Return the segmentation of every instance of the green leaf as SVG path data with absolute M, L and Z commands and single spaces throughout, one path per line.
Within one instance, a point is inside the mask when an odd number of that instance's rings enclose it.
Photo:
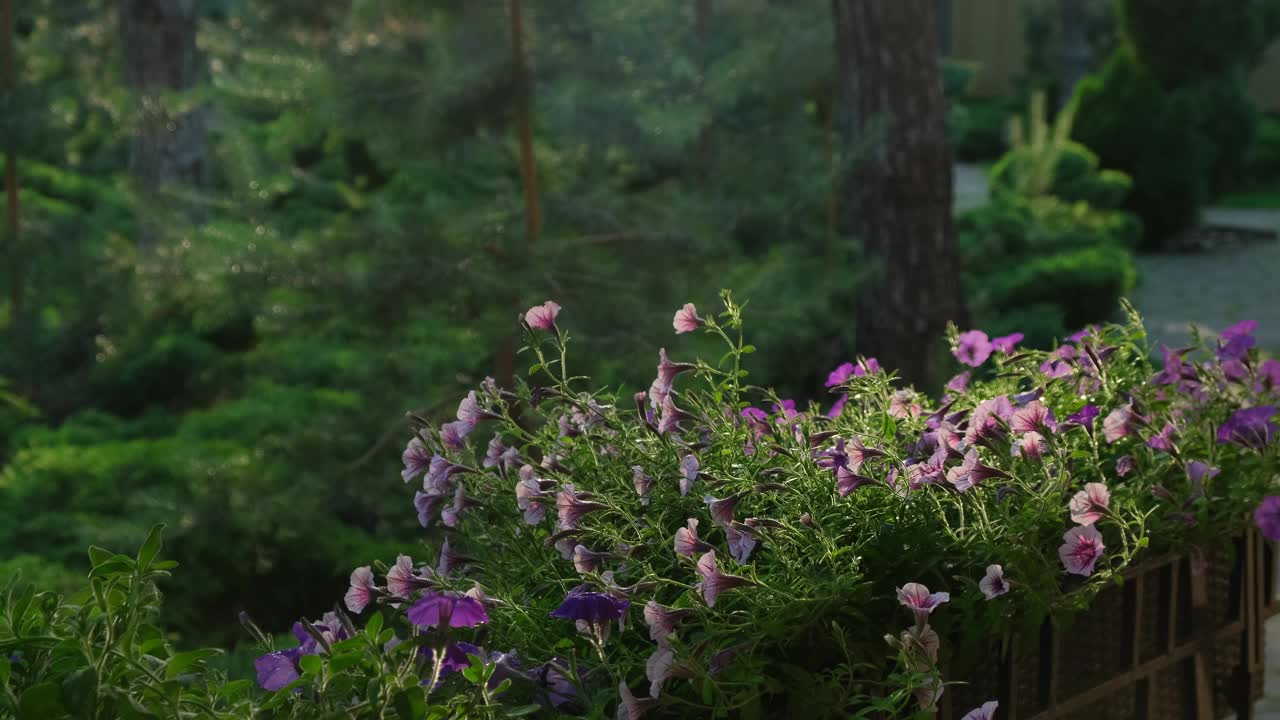
M 130 558 L 121 559 L 117 557 L 94 567 L 89 574 L 89 578 L 104 578 L 120 574 L 131 572 L 134 566 L 134 561 Z
M 151 564 L 151 569 L 157 571 L 167 571 L 178 567 L 179 563 L 173 560 L 166 560 Z
M 323 661 L 319 655 L 310 654 L 312 655 L 303 655 L 299 661 L 299 664 L 304 674 L 311 675 L 316 675 L 320 674 L 323 668 Z
M 365 633 L 371 638 L 377 638 L 383 626 L 383 615 L 379 612 L 375 612 L 369 619 L 366 624 Z
M 528 376 L 533 376 L 543 368 L 543 365 L 539 363 L 534 363 L 536 364 L 531 365 L 528 371 Z
M 426 704 L 422 689 L 414 687 L 406 689 L 397 694 L 393 702 L 393 707 L 401 720 L 418 720 L 425 714 Z
M 744 355 L 755 353 L 757 349 L 754 345 L 749 344 L 743 346 L 739 352 Z
M 331 673 L 337 673 L 358 665 L 364 657 L 361 653 L 350 653 L 349 654 L 339 655 L 330 659 L 329 666 Z
M 162 535 L 165 528 L 165 524 L 161 523 L 152 527 L 138 552 L 137 559 L 138 567 L 143 570 L 149 569 L 151 563 L 158 554 L 163 544 Z
M 91 566 L 97 566 L 109 560 L 114 555 L 111 552 L 95 545 L 90 545 L 88 552 L 91 562 Z
M 97 700 L 98 677 L 95 668 L 88 666 L 75 671 L 62 681 L 61 692 L 62 702 L 73 717 L 92 718 L 96 710 Z
M 185 652 L 177 653 L 170 658 L 165 669 L 165 679 L 172 679 L 180 675 L 199 662 L 220 655 L 220 650 L 206 648 Z
M 0 655 L 0 686 L 7 686 L 10 675 L 10 662 L 8 658 Z
M 66 715 L 66 709 L 62 702 L 60 689 L 57 684 L 50 682 L 45 682 L 29 687 L 19 698 L 18 717 L 22 719 L 40 720 L 56 718 Z
M 538 712 L 542 708 L 538 705 L 534 704 L 532 705 L 526 705 L 508 709 L 504 712 L 506 717 L 524 717 Z

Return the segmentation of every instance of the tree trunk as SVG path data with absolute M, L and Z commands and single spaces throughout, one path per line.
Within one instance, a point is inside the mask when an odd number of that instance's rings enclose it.
M 832 0 L 837 56 L 837 84 L 842 108 L 841 129 L 847 147 L 867 147 L 862 156 L 852 158 L 845 174 L 848 230 L 861 241 L 866 256 L 875 266 L 862 290 L 857 309 L 858 351 L 873 356 L 911 382 L 920 384 L 939 379 L 940 338 L 948 320 L 967 324 L 952 217 L 952 156 L 947 142 L 946 117 L 934 16 L 935 0 Z
M 6 219 L 5 224 L 10 270 L 10 314 L 15 319 L 21 313 L 25 299 L 24 253 L 20 243 L 20 207 L 16 151 L 10 147 L 5 154 L 4 185 L 6 189 Z M 16 74 L 14 52 L 14 42 L 15 24 L 13 0 L 0 0 L 0 92 L 12 93 L 16 88 Z
M 119 0 L 119 18 L 125 82 L 135 98 L 136 120 L 129 148 L 129 168 L 140 190 L 152 198 L 165 186 L 203 187 L 208 175 L 204 108 L 186 112 L 166 106 L 166 95 L 193 89 L 199 78 L 196 44 L 196 0 Z M 202 217 L 194 205 L 186 204 L 185 214 L 198 222 Z M 141 241 L 144 246 L 150 244 L 152 232 L 144 230 Z
M 1066 107 L 1073 95 L 1076 85 L 1089 71 L 1091 53 L 1088 36 L 1088 0 L 1059 0 L 1059 60 L 1057 66 L 1058 102 L 1060 108 Z

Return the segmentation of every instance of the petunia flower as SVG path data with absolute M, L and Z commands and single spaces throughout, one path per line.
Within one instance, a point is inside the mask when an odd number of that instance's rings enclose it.
M 471 666 L 470 656 L 485 657 L 484 649 L 470 643 L 457 641 L 446 644 L 440 665 L 440 678 L 466 669 Z M 424 648 L 427 665 L 432 667 L 435 662 L 435 648 Z M 422 684 L 426 684 L 431 680 L 423 679 Z
M 682 496 L 686 496 L 691 489 L 698 476 L 700 468 L 700 464 L 698 458 L 694 455 L 690 454 L 684 456 L 680 462 L 681 476 L 679 480 L 679 484 Z
M 1254 347 L 1256 342 L 1252 335 L 1258 324 L 1255 320 L 1244 320 L 1224 329 L 1220 334 L 1220 341 L 1217 355 L 1220 360 L 1239 360 L 1245 356 L 1250 348 Z
M 1077 352 L 1074 346 L 1068 345 L 1063 345 L 1051 353 L 1039 368 L 1040 372 L 1052 379 L 1067 377 L 1074 374 Z
M 961 720 L 995 720 L 995 713 L 999 705 L 998 701 L 989 701 L 984 703 L 981 707 L 974 709 L 964 715 Z
M 1002 421 L 1010 420 L 1014 412 L 1012 405 L 1006 396 L 999 396 L 982 402 L 974 408 L 964 439 L 966 445 L 984 444 L 994 448 L 1005 444 L 1007 438 Z
M 558 336 L 559 332 L 556 320 L 561 309 L 557 303 L 549 300 L 540 305 L 536 305 L 528 309 L 523 316 L 524 321 L 532 330 L 541 330 Z
M 447 536 L 441 546 L 441 547 L 435 570 L 436 574 L 444 576 L 452 575 L 450 574 L 468 560 L 455 551 L 452 547 Z
M 986 573 L 979 583 L 979 587 L 984 596 L 987 600 L 991 600 L 1008 592 L 1009 588 L 1003 574 L 1002 566 L 998 564 L 991 564 L 986 569 Z
M 575 529 L 582 517 L 591 512 L 607 509 L 606 505 L 581 499 L 575 491 L 567 488 L 561 490 L 556 497 L 556 505 L 561 529 Z
M 387 591 L 391 596 L 406 599 L 416 590 L 427 587 L 427 581 L 419 575 L 418 571 L 413 567 L 412 560 L 408 555 L 399 555 L 394 565 L 388 569 L 386 576 Z
M 849 362 L 845 362 L 840 365 L 830 372 L 824 385 L 827 388 L 837 387 L 842 385 L 855 375 L 855 367 L 853 363 Z
M 657 428 L 659 434 L 667 434 L 680 431 L 679 423 L 684 420 L 689 418 L 689 415 L 677 407 L 672 396 L 667 395 L 661 403 Z
M 658 700 L 651 698 L 637 698 L 631 692 L 625 680 L 619 682 L 619 703 L 616 714 L 617 720 L 639 720 L 650 710 L 657 706 Z
M 637 494 L 640 496 L 642 504 L 648 504 L 648 496 L 650 491 L 655 483 L 654 479 L 644 471 L 640 465 L 633 465 L 633 485 Z
M 435 455 L 430 459 L 429 468 L 424 478 L 423 487 L 424 491 L 434 494 L 448 494 L 449 486 L 452 475 L 462 472 L 466 469 L 450 461 L 442 455 Z
M 577 686 L 568 676 L 571 669 L 561 661 L 556 659 L 534 668 L 529 673 L 539 691 L 535 701 L 544 706 L 559 707 L 573 700 L 577 693 Z
M 457 628 L 471 627 L 488 622 L 489 618 L 483 604 L 476 599 L 450 592 L 439 592 L 427 591 L 408 611 L 407 616 L 410 622 L 421 628 L 448 627 Z
M 463 450 L 466 446 L 466 439 L 474 426 L 462 421 L 455 421 L 442 425 L 439 432 L 440 441 L 447 447 L 456 450 Z
M 714 550 L 709 550 L 698 561 L 696 565 L 697 572 L 703 579 L 696 586 L 708 607 L 713 607 L 719 595 L 736 587 L 753 584 L 749 579 L 723 573 L 718 569 Z
M 409 442 L 402 454 L 402 461 L 404 468 L 401 473 L 403 481 L 407 482 L 426 471 L 429 465 L 431 457 L 430 451 L 421 437 L 416 435 Z
M 1234 443 L 1257 450 L 1261 450 L 1268 445 L 1280 430 L 1270 419 L 1276 412 L 1276 405 L 1265 405 L 1237 410 L 1228 421 L 1219 427 L 1216 436 L 1218 443 Z
M 1123 477 L 1133 471 L 1136 467 L 1136 463 L 1133 457 L 1129 455 L 1125 455 L 1117 458 L 1115 465 L 1115 471 L 1118 476 Z
M 1171 423 L 1166 423 L 1160 431 L 1147 439 L 1146 444 L 1153 449 L 1168 453 L 1173 453 L 1175 449 L 1174 442 L 1178 434 L 1175 426 Z
M 1263 499 L 1256 509 L 1254 515 L 1255 523 L 1264 536 L 1271 541 L 1280 541 L 1280 496 L 1273 495 Z
M 676 609 L 663 606 L 650 599 L 644 607 L 644 618 L 649 628 L 650 639 L 661 645 L 666 644 L 668 639 L 673 633 L 682 620 L 693 612 L 688 609 Z
M 1041 461 L 1043 455 L 1049 451 L 1045 437 L 1040 432 L 1027 432 L 1022 435 L 1015 448 L 1020 455 L 1028 460 L 1035 462 Z
M 646 677 L 650 682 L 650 696 L 654 698 L 659 697 L 663 685 L 670 674 L 674 659 L 674 651 L 668 644 L 657 648 L 646 661 Z
M 1017 344 L 1022 341 L 1025 337 L 1023 333 L 1018 332 L 1012 334 L 995 338 L 990 341 L 993 349 L 1004 354 L 1012 354 Z
M 1091 404 L 1086 404 L 1080 410 L 1075 413 L 1068 415 L 1063 422 L 1064 425 L 1073 425 L 1088 428 L 1092 428 L 1094 422 L 1100 413 L 1099 408 Z
M 848 400 L 848 394 L 841 394 L 832 405 L 830 409 L 826 412 L 826 416 L 833 419 L 840 417 Z
M 916 395 L 912 392 L 905 389 L 894 391 L 888 410 L 888 414 L 895 418 L 899 418 L 918 417 L 922 412 L 921 404 L 915 401 Z
M 1092 575 L 1096 563 L 1104 549 L 1103 539 L 1097 528 L 1092 525 L 1076 526 L 1068 531 L 1063 535 L 1064 543 L 1059 549 L 1059 557 L 1068 573 L 1086 576 Z
M 971 448 L 965 453 L 963 463 L 948 470 L 946 474 L 947 481 L 953 485 L 957 491 L 963 492 L 992 477 L 1009 478 L 1008 473 L 980 462 L 979 456 L 976 448 Z
M 1192 366 L 1184 362 L 1184 357 L 1192 348 L 1172 349 L 1162 345 L 1161 350 L 1163 357 L 1163 368 L 1152 379 L 1152 383 L 1158 385 L 1166 385 L 1179 383 L 1190 376 L 1194 377 L 1195 372 Z
M 1082 491 L 1077 492 L 1069 502 L 1069 510 L 1073 521 L 1082 526 L 1088 526 L 1093 524 L 1108 513 L 1110 498 L 1109 488 L 1104 483 L 1087 483 Z
M 1204 482 L 1220 474 L 1221 470 L 1201 461 L 1189 461 L 1186 467 L 1192 489 L 1189 500 L 1196 500 L 1205 496 Z
M 593 631 L 598 642 L 603 643 L 607 638 L 612 621 L 620 621 L 625 617 L 631 601 L 609 594 L 589 590 L 587 586 L 580 586 L 570 591 L 560 605 L 550 613 L 551 617 L 582 623 Z
M 465 494 L 465 489 L 460 483 L 455 490 L 453 503 L 441 511 L 441 519 L 443 524 L 447 527 L 452 528 L 456 528 L 460 521 L 463 511 L 472 504 Z
M 460 402 L 456 412 L 456 420 L 467 424 L 474 428 L 480 422 L 494 416 L 485 410 L 480 405 L 475 390 L 471 390 Z
M 257 681 L 261 688 L 270 692 L 277 692 L 302 677 L 297 663 L 300 655 L 297 648 L 292 648 L 288 650 L 272 652 L 255 658 L 254 665 Z
M 708 505 L 713 521 L 721 525 L 727 525 L 735 520 L 734 512 L 735 508 L 738 503 L 743 497 L 744 493 L 736 493 L 736 494 L 720 499 L 710 496 L 704 496 L 703 501 Z
M 695 331 L 706 322 L 698 316 L 695 305 L 691 303 L 686 303 L 675 313 L 672 324 L 676 334 L 681 334 Z
M 986 334 L 979 330 L 971 330 L 958 335 L 956 347 L 952 350 L 953 354 L 961 363 L 973 367 L 979 367 L 990 357 L 993 347 Z
M 1030 402 L 1016 411 L 1010 420 L 1010 427 L 1013 432 L 1021 433 L 1038 432 L 1056 432 L 1057 426 L 1052 411 L 1038 399 Z
M 749 562 L 751 556 L 758 544 L 754 531 L 748 525 L 735 522 L 724 526 L 725 534 L 730 556 L 741 565 Z M 752 519 L 748 519 L 747 523 L 750 523 Z
M 689 518 L 685 527 L 678 529 L 675 534 L 674 541 L 674 551 L 676 555 L 691 557 L 697 554 L 710 551 L 714 547 L 700 540 L 697 533 L 698 519 Z
M 429 527 L 436 514 L 436 511 L 447 497 L 447 495 L 439 493 L 426 493 L 419 491 L 414 495 L 414 505 L 417 512 L 417 517 L 421 526 L 425 528 Z
M 520 471 L 521 479 L 517 482 L 515 490 L 517 502 L 517 508 L 523 512 L 525 524 L 535 525 L 542 521 L 549 507 L 544 500 L 548 496 L 548 492 L 554 485 L 552 481 L 538 479 L 535 475 L 532 466 L 525 464 Z
M 1269 359 L 1262 362 L 1258 369 L 1258 374 L 1260 378 L 1264 380 L 1267 386 L 1274 391 L 1280 388 L 1280 360 L 1274 359 Z
M 1124 405 L 1114 409 L 1103 420 L 1103 435 L 1107 443 L 1112 443 L 1122 438 L 1136 434 L 1137 430 L 1137 419 L 1130 405 Z
M 949 601 L 949 593 L 945 592 L 930 593 L 927 587 L 920 583 L 910 582 L 897 589 L 897 595 L 899 603 L 911 610 L 915 614 L 918 626 L 924 626 L 927 622 L 927 618 L 938 606 Z
M 501 433 L 496 433 L 488 444 L 482 467 L 489 468 L 496 467 L 508 472 L 519 460 L 518 449 L 513 447 L 508 448 L 503 444 Z
M 945 389 L 958 393 L 964 391 L 967 387 L 971 377 L 971 371 L 965 371 L 956 375 L 945 384 Z
M 609 554 L 604 552 L 595 552 L 580 543 L 574 546 L 573 557 L 573 563 L 576 571 L 583 574 L 595 572 L 602 566 L 604 560 L 609 557 Z

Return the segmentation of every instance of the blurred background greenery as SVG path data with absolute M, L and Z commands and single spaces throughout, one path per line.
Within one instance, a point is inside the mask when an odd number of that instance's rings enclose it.
M 562 323 L 579 340 L 576 369 L 603 384 L 643 390 L 670 332 L 672 311 L 687 300 L 710 306 L 722 286 L 747 300 L 755 379 L 789 396 L 818 398 L 827 370 L 859 352 L 853 307 L 870 265 L 845 223 L 843 170 L 876 150 L 877 137 L 841 138 L 830 3 L 762 0 L 534 0 L 523 7 L 528 73 L 513 61 L 510 3 L 379 0 L 13 1 L 14 83 L 0 91 L 0 144 L 17 168 L 21 234 L 1 228 L 0 339 L 0 576 L 18 571 L 48 587 L 78 587 L 87 544 L 132 548 L 155 521 L 171 524 L 170 553 L 185 567 L 168 590 L 167 620 L 185 642 L 231 644 L 239 640 L 238 609 L 274 629 L 332 606 L 352 566 L 401 553 L 423 534 L 396 476 L 407 411 L 446 416 L 469 385 L 512 372 L 515 317 L 522 308 L 551 297 L 565 307 Z M 937 2 L 949 142 L 957 159 L 990 168 L 990 198 L 956 217 L 961 272 L 972 322 L 994 334 L 1020 331 L 1041 348 L 1088 323 L 1108 319 L 1137 280 L 1133 252 L 1165 249 L 1207 202 L 1280 207 L 1280 117 L 1280 100 L 1249 83 L 1272 62 L 1280 12 L 1277 0 L 1006 0 Z M 522 125 L 531 135 L 541 221 L 529 227 L 519 142 Z M 959 52 L 976 31 L 992 49 L 1015 44 L 1024 51 L 1011 66 L 999 52 Z M 979 12 L 1005 13 L 1014 23 L 976 22 Z

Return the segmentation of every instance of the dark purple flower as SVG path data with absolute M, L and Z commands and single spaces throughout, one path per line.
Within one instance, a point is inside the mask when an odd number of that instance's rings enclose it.
M 1183 358 L 1189 352 L 1190 348 L 1172 349 L 1162 345 L 1161 350 L 1163 355 L 1164 363 L 1163 369 L 1152 378 L 1153 383 L 1159 385 L 1175 384 L 1195 375 L 1194 368 L 1184 362 Z
M 971 371 L 965 371 L 958 374 L 946 383 L 945 389 L 956 392 L 962 392 L 967 388 L 971 375 Z
M 715 602 L 720 594 L 737 587 L 752 584 L 749 579 L 723 573 L 718 569 L 714 549 L 705 553 L 698 561 L 696 567 L 698 573 L 703 579 L 696 585 L 708 607 L 714 607 Z
M 689 417 L 688 414 L 679 409 L 675 404 L 672 395 L 667 395 L 662 401 L 660 408 L 659 417 L 657 428 L 659 434 L 666 434 L 680 431 L 679 423 Z
M 1075 425 L 1087 428 L 1091 428 L 1095 420 L 1101 412 L 1095 405 L 1087 404 L 1078 411 L 1068 416 L 1064 422 L 1067 424 Z
M 1268 387 L 1272 390 L 1280 389 L 1280 360 L 1272 359 L 1268 359 L 1261 363 L 1258 372 L 1259 377 L 1265 381 Z
M 280 690 L 301 677 L 297 664 L 297 660 L 300 654 L 297 647 L 287 650 L 273 652 L 256 658 L 254 664 L 258 684 L 262 689 L 272 692 Z
M 606 505 L 581 499 L 576 492 L 568 488 L 560 490 L 556 497 L 556 505 L 561 529 L 571 529 L 576 528 L 582 517 L 591 512 L 606 509 Z
M 466 438 L 474 427 L 464 421 L 454 421 L 441 426 L 439 435 L 442 443 L 447 447 L 457 450 L 463 450 L 466 446 Z
M 798 414 L 795 400 L 791 399 L 783 399 L 778 403 L 771 404 L 771 412 L 776 416 L 780 415 L 789 420 L 795 418 Z
M 624 618 L 629 607 L 630 601 L 610 594 L 592 591 L 581 586 L 569 592 L 559 607 L 550 613 L 551 617 L 567 620 L 582 621 L 596 625 L 607 625 L 612 621 Z
M 462 466 L 456 465 L 443 456 L 434 454 L 430 461 L 428 470 L 424 478 L 424 490 L 429 493 L 436 494 L 448 494 L 451 476 L 464 470 Z
M 407 617 L 416 626 L 425 628 L 444 627 L 462 628 L 471 627 L 488 622 L 489 618 L 483 605 L 480 601 L 470 597 L 453 593 L 440 593 L 428 591 L 408 610 Z
M 1076 343 L 1080 342 L 1090 335 L 1096 334 L 1101 329 L 1096 325 L 1089 325 L 1074 333 L 1068 337 L 1069 341 Z
M 1280 430 L 1270 419 L 1276 412 L 1276 408 L 1273 404 L 1237 410 L 1227 422 L 1220 426 L 1217 432 L 1217 442 L 1222 443 L 1233 443 L 1259 450 L 1267 446 Z
M 471 666 L 471 659 L 467 656 L 472 655 L 483 659 L 487 653 L 481 648 L 469 643 L 459 641 L 448 643 L 445 648 L 440 667 L 440 678 L 465 669 Z M 435 650 L 431 648 L 425 648 L 428 665 L 434 665 L 435 659 Z M 422 680 L 424 685 L 430 680 Z
M 555 707 L 559 707 L 575 699 L 577 692 L 576 684 L 568 678 L 569 668 L 558 660 L 553 660 L 535 668 L 530 671 L 530 676 L 542 692 L 538 699 L 538 703 Z
M 1115 471 L 1118 476 L 1124 477 L 1135 469 L 1136 465 L 1134 458 L 1128 454 L 1117 458 L 1115 465 Z
M 532 307 L 524 313 L 523 320 L 531 329 L 545 331 L 557 336 L 559 332 L 556 320 L 561 309 L 557 303 L 548 300 L 541 304 Z
M 369 566 L 363 566 L 355 569 L 350 575 L 349 588 L 345 595 L 344 600 L 346 606 L 350 612 L 358 614 L 364 610 L 374 598 L 378 591 L 376 587 L 373 572 Z
M 979 367 L 990 357 L 993 347 L 986 333 L 979 330 L 972 330 L 958 335 L 957 344 L 952 353 L 961 363 L 973 367 Z
M 665 644 L 681 621 L 692 612 L 691 610 L 670 608 L 660 605 L 655 601 L 651 600 L 646 603 L 644 610 L 644 617 L 649 629 L 650 638 L 660 644 Z
M 456 419 L 474 428 L 480 422 L 493 416 L 481 407 L 478 401 L 476 392 L 472 390 L 460 402 L 456 412 Z
M 483 461 L 483 467 L 488 468 L 497 467 L 508 472 L 519 460 L 519 454 L 517 449 L 513 447 L 509 448 L 504 445 L 500 433 L 496 433 L 488 444 L 485 457 Z
M 1166 423 L 1162 430 L 1148 438 L 1146 444 L 1153 449 L 1169 453 L 1174 453 L 1174 442 L 1178 434 L 1175 426 L 1171 423 Z
M 1252 335 L 1258 324 L 1253 320 L 1244 320 L 1223 330 L 1220 334 L 1221 341 L 1218 353 L 1219 360 L 1238 360 L 1244 357 L 1247 353 L 1256 343 Z
M 1257 527 L 1268 540 L 1275 541 L 1280 541 L 1280 496 L 1269 496 L 1264 498 L 1255 511 L 1254 517 Z
M 402 460 L 404 467 L 402 471 L 402 478 L 406 483 L 424 472 L 428 467 L 431 457 L 431 453 L 420 436 L 415 436 L 410 440 L 402 454 Z
M 838 493 L 841 497 L 845 497 L 863 485 L 870 484 L 874 482 L 873 478 L 859 474 L 846 466 L 836 467 L 836 480 Z
M 1077 356 L 1076 348 L 1070 345 L 1064 345 L 1053 351 L 1039 369 L 1050 379 L 1071 376 L 1074 372 L 1074 363 Z
M 674 554 L 690 557 L 711 550 L 712 546 L 699 539 L 697 532 L 698 520 L 690 517 L 687 521 L 686 526 L 677 530 L 674 537 Z
M 1012 405 L 1006 396 L 1000 396 L 981 402 L 974 410 L 969 422 L 965 437 L 965 444 L 971 446 L 978 444 L 985 444 L 993 448 L 1005 444 L 1006 436 L 1002 422 L 1011 419 L 1014 411 Z
M 414 504 L 420 525 L 425 528 L 429 527 L 438 508 L 448 496 L 444 494 L 426 493 L 419 491 L 415 493 Z
M 691 303 L 687 303 L 674 313 L 673 326 L 676 334 L 681 334 L 695 331 L 704 324 L 704 320 L 698 316 L 695 305 Z
M 991 339 L 991 344 L 994 350 L 998 351 L 1004 354 L 1013 354 L 1016 345 L 1024 339 L 1024 334 L 1019 332 Z
M 833 418 L 837 418 L 841 415 L 848 400 L 848 394 L 841 394 L 826 413 L 827 417 Z
M 829 388 L 843 385 L 849 378 L 854 376 L 855 367 L 853 363 L 849 362 L 845 362 L 830 372 L 824 386 Z

